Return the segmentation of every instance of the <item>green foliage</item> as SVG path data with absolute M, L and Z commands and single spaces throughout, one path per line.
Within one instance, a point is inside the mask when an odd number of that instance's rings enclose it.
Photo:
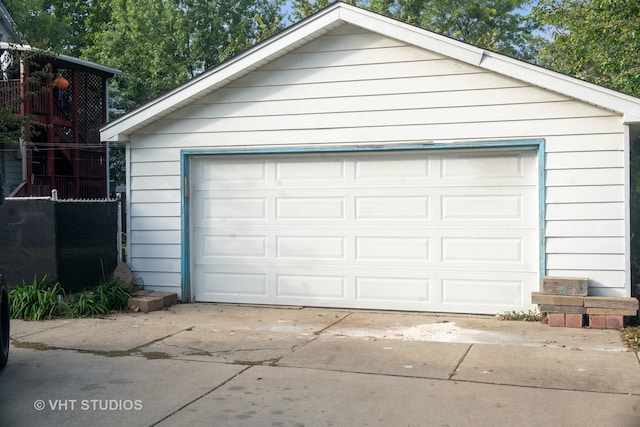
M 127 305 L 131 295 L 122 288 L 120 281 L 113 279 L 102 283 L 93 289 L 66 296 L 59 282 L 52 286 L 45 275 L 39 282 L 36 277 L 30 285 L 25 283 L 12 289 L 9 296 L 11 317 L 29 320 L 40 320 L 57 316 L 84 317 L 106 315 L 114 311 L 123 311 L 127 309 Z
M 549 39 L 542 48 L 538 61 L 543 65 L 558 71 L 635 96 L 640 96 L 640 18 L 640 2 L 636 0 L 540 0 L 531 13 L 547 28 Z
M 71 295 L 68 302 L 68 315 L 71 317 L 86 317 L 104 315 L 110 314 L 113 311 L 122 311 L 127 309 L 128 302 L 131 296 L 121 287 L 121 283 L 117 280 L 113 279 L 102 283 L 93 289 Z
M 100 27 L 93 31 L 83 51 L 83 58 L 115 67 L 123 71 L 123 75 L 114 81 L 111 90 L 116 109 L 121 112 L 127 112 L 246 49 L 281 29 L 280 8 L 283 0 L 223 0 L 215 2 L 199 0 L 139 0 L 135 1 L 109 0 L 109 19 Z
M 60 299 L 65 293 L 58 282 L 51 287 L 46 274 L 39 282 L 35 276 L 32 283 L 28 284 L 23 282 L 22 285 L 10 290 L 9 296 L 11 317 L 29 320 L 40 320 L 54 316 L 59 313 L 60 303 Z

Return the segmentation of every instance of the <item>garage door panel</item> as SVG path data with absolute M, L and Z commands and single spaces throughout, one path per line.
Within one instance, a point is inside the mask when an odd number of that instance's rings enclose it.
M 276 214 L 275 214 L 276 220 L 323 220 L 330 219 L 345 220 L 345 197 L 275 197 Z
M 445 262 L 451 261 L 458 262 L 471 262 L 520 263 L 524 262 L 523 245 L 523 238 L 518 238 L 456 237 L 446 237 L 442 239 L 442 260 Z
M 196 278 L 201 285 L 201 296 L 205 302 L 209 298 L 213 298 L 217 300 L 224 296 L 231 296 L 233 300 L 237 300 L 237 297 L 242 297 L 246 296 L 259 297 L 254 301 L 264 301 L 267 296 L 268 290 L 267 284 L 268 284 L 267 274 L 263 273 L 232 272 L 220 271 L 208 271 L 203 269 L 198 272 Z
M 345 238 L 341 236 L 278 236 L 276 239 L 276 258 L 281 259 L 304 258 L 309 260 L 324 259 L 345 259 Z
M 492 276 L 482 275 L 478 277 L 445 277 L 441 279 L 442 299 L 444 305 L 456 306 L 483 306 L 506 307 L 518 307 L 523 305 L 527 284 L 523 278 L 515 276 L 511 280 L 502 278 L 497 280 L 495 275 Z
M 192 163 L 193 176 L 207 177 L 207 181 L 194 186 L 191 217 L 193 288 L 195 300 L 228 302 L 485 313 L 530 306 L 523 295 L 537 288 L 538 250 L 538 196 L 535 152 L 482 152 L 479 161 L 473 154 L 412 152 L 408 153 L 331 153 L 302 155 L 226 156 L 199 158 Z M 481 169 L 479 181 L 469 170 Z M 216 174 L 207 171 L 224 165 Z M 244 162 L 250 166 L 248 171 L 242 171 Z
M 276 182 L 281 183 L 296 183 L 301 181 L 306 183 L 315 181 L 325 186 L 327 182 L 345 180 L 345 162 L 341 160 L 326 160 L 304 157 L 306 158 L 292 158 L 276 162 L 275 166 Z
M 232 198 L 228 197 L 207 197 L 201 199 L 202 203 L 198 207 L 203 221 L 214 220 L 241 220 L 246 219 L 259 220 L 263 220 L 267 218 L 267 199 L 262 197 Z
M 427 237 L 358 237 L 355 239 L 356 253 L 356 261 L 379 260 L 391 260 L 428 262 L 430 259 L 430 252 L 431 240 Z
M 412 157 L 391 155 L 385 158 L 366 158 L 355 160 L 355 181 L 365 181 L 382 179 L 388 182 L 389 180 L 398 181 L 405 181 L 414 179 L 429 180 L 430 176 L 430 159 L 425 156 L 419 156 Z
M 389 196 L 385 197 L 357 196 L 354 197 L 356 220 L 379 220 L 383 219 L 397 221 L 408 220 L 406 219 L 427 221 L 431 219 L 430 208 L 430 197 L 425 195 L 418 195 L 414 196 Z
M 194 190 L 213 189 L 226 189 L 230 186 L 265 185 L 267 180 L 267 166 L 265 161 L 257 159 L 237 159 L 229 158 L 225 162 L 216 164 L 216 168 L 204 168 L 195 171 L 193 176 Z
M 316 300 L 331 299 L 347 300 L 347 292 L 346 277 L 338 275 L 302 274 L 277 274 L 275 280 L 276 298 L 299 298 Z
M 204 235 L 197 241 L 202 245 L 197 252 L 201 254 L 201 258 L 196 261 L 201 262 L 207 259 L 224 258 L 267 258 L 267 236 L 233 235 Z
M 431 302 L 431 280 L 426 277 L 398 277 L 370 276 L 359 276 L 355 278 L 356 300 L 364 303 L 369 302 L 384 303 L 388 301 L 401 302 L 406 302 L 414 304 L 418 303 L 427 304 Z
M 477 194 L 443 195 L 441 199 L 441 209 L 443 221 L 451 221 L 460 220 L 465 221 L 474 220 L 478 221 L 495 220 L 524 220 L 524 195 L 500 195 L 483 193 Z
M 507 178 L 511 181 L 520 182 L 526 182 L 526 174 L 530 170 L 526 168 L 523 158 L 524 153 L 507 153 L 503 154 L 490 152 L 483 154 L 476 153 L 465 154 L 453 154 L 442 159 L 441 176 L 444 180 L 462 180 L 467 181 L 471 179 L 475 181 L 492 180 L 498 179 L 503 180 Z

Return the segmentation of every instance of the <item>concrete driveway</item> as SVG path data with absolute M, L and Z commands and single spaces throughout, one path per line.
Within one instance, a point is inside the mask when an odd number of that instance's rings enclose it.
M 305 308 L 284 308 L 205 304 L 187 304 L 152 313 L 121 314 L 99 319 L 63 319 L 40 322 L 12 321 L 12 352 L 6 369 L 0 375 L 0 425 L 5 426 L 472 426 L 640 426 L 640 366 L 636 353 L 627 351 L 618 331 L 557 328 L 538 323 L 500 321 L 490 317 L 448 316 L 420 313 L 384 312 Z

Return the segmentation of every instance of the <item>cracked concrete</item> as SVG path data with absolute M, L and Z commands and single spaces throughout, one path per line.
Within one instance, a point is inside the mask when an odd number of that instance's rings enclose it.
M 538 323 L 510 322 L 482 316 L 446 316 L 423 313 L 412 313 L 239 306 L 219 304 L 188 304 L 157 312 L 114 315 L 103 319 L 69 319 L 38 322 L 12 321 L 12 346 L 9 365 L 0 375 L 0 425 L 93 425 L 168 426 L 225 425 L 426 425 L 474 425 L 478 426 L 521 425 L 605 425 L 614 418 L 618 426 L 640 426 L 640 366 L 636 353 L 628 352 L 618 331 L 557 328 Z M 142 401 L 140 410 L 59 410 L 56 401 L 88 400 Z M 44 410 L 34 410 L 34 401 L 42 398 Z

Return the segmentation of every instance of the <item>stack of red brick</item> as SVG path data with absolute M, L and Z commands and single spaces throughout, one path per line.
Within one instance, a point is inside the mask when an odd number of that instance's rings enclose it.
M 545 277 L 543 281 L 542 292 L 532 292 L 532 303 L 539 305 L 540 312 L 546 313 L 550 326 L 581 328 L 585 326 L 601 329 L 614 329 L 624 327 L 624 316 L 637 316 L 638 308 L 638 300 L 634 298 L 616 297 L 588 296 L 588 278 Z

